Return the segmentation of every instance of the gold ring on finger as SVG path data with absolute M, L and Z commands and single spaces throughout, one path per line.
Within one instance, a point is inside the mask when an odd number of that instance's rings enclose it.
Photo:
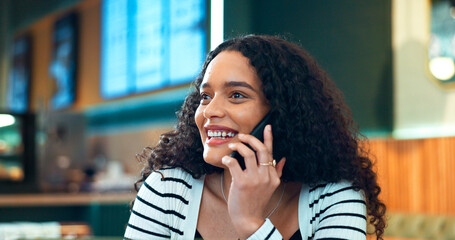
M 271 166 L 275 168 L 276 166 L 276 161 L 274 158 L 273 161 L 265 163 L 259 163 L 260 166 Z

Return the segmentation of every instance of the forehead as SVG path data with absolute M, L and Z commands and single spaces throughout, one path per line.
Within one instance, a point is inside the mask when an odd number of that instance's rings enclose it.
M 256 88 L 261 88 L 262 83 L 257 75 L 255 70 L 250 64 L 249 59 L 244 56 L 238 51 L 222 51 L 211 61 L 206 70 L 201 86 L 206 85 L 207 83 L 211 86 L 218 83 L 223 84 L 230 81 L 237 81 L 245 82 L 251 85 Z

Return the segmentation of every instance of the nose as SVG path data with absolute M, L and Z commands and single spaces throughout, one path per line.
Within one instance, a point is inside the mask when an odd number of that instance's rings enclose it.
M 205 107 L 205 108 L 203 111 L 203 116 L 207 119 L 217 118 L 224 117 L 225 114 L 224 109 L 224 104 L 221 98 L 215 96 Z

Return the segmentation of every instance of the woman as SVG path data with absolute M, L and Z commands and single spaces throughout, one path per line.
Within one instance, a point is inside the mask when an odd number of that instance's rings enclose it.
M 385 224 L 384 218 L 385 206 L 378 198 L 380 191 L 370 159 L 360 148 L 354 123 L 339 91 L 325 73 L 305 51 L 296 45 L 273 36 L 246 36 L 225 41 L 209 54 L 195 83 L 195 90 L 188 95 L 178 115 L 179 121 L 175 130 L 162 135 L 159 144 L 140 155 L 148 162 L 138 183 L 143 182 L 134 204 L 125 237 L 133 239 L 161 238 L 188 239 L 199 237 L 210 239 L 321 239 L 327 238 L 350 239 L 365 239 L 367 220 L 374 225 L 377 238 L 381 239 Z M 271 117 L 270 124 L 264 130 L 264 143 L 249 134 L 267 113 Z M 229 156 L 234 150 L 244 157 L 246 169 L 242 170 L 237 160 Z M 273 159 L 274 149 L 284 154 L 283 159 Z

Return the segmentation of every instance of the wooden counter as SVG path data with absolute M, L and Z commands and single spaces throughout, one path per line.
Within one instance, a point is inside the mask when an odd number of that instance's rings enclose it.
M 70 206 L 79 205 L 102 204 L 128 203 L 134 199 L 136 195 L 135 191 L 128 193 L 68 193 L 36 194 L 6 194 L 0 195 L 0 207 L 8 207 L 31 206 Z

